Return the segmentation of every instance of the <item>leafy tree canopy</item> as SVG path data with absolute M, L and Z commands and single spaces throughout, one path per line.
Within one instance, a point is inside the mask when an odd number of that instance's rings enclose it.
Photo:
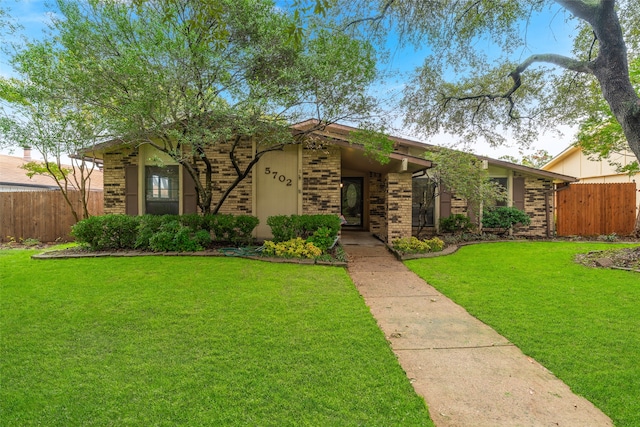
M 483 166 L 483 161 L 471 153 L 440 147 L 436 147 L 425 153 L 425 158 L 431 159 L 436 165 L 433 169 L 428 170 L 429 177 L 437 186 L 439 193 L 446 190 L 467 201 L 469 209 L 477 215 L 480 211 L 482 205 L 491 205 L 498 201 L 503 201 L 507 199 L 505 189 L 497 183 L 490 180 L 488 172 Z
M 337 0 L 336 14 L 344 19 L 344 28 L 361 34 L 378 36 L 382 45 L 391 32 L 400 35 L 401 42 L 428 49 L 430 53 L 405 89 L 404 102 L 406 123 L 422 134 L 431 135 L 446 131 L 466 141 L 477 141 L 480 137 L 494 144 L 504 143 L 506 131 L 526 147 L 543 131 L 553 131 L 560 125 L 572 125 L 590 115 L 593 110 L 592 98 L 584 94 L 595 87 L 622 128 L 628 147 L 640 158 L 640 99 L 631 82 L 628 62 L 640 54 L 640 2 L 633 0 L 454 0 L 431 1 L 411 0 L 347 1 Z M 552 52 L 531 52 L 528 46 L 531 20 L 542 12 L 575 26 L 574 48 L 570 56 Z
M 520 158 L 508 155 L 502 156 L 501 155 L 500 159 L 508 161 L 512 163 L 519 164 L 530 167 L 536 168 L 540 168 L 550 161 L 553 157 L 546 150 L 540 149 L 528 154 L 524 154 L 521 150 L 520 154 Z
M 273 0 L 225 0 L 215 1 L 164 0 L 124 2 L 117 0 L 56 0 L 61 17 L 53 23 L 54 39 L 33 43 L 14 57 L 14 65 L 25 81 L 68 105 L 88 110 L 107 122 L 103 137 L 121 137 L 135 144 L 149 144 L 166 153 L 183 166 L 196 182 L 199 206 L 203 212 L 217 211 L 230 191 L 245 177 L 263 154 L 303 140 L 309 132 L 337 121 L 359 122 L 375 113 L 376 103 L 366 90 L 376 77 L 375 55 L 371 44 L 357 40 L 344 33 L 327 31 L 306 22 L 304 37 L 291 37 L 301 18 L 275 6 Z M 229 144 L 230 159 L 238 177 L 220 200 L 212 200 L 212 165 L 204 148 L 213 144 Z M 255 143 L 253 162 L 242 166 L 235 155 L 237 145 L 250 139 Z M 292 134 L 290 125 L 311 117 L 317 119 L 317 126 Z

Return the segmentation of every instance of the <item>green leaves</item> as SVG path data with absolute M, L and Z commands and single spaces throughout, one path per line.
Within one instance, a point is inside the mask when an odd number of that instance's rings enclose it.
M 503 188 L 495 182 L 490 181 L 488 173 L 483 167 L 482 162 L 477 156 L 464 152 L 441 147 L 425 153 L 425 158 L 432 160 L 436 165 L 430 177 L 434 182 L 440 186 L 440 191 L 446 190 L 467 201 L 471 210 L 478 214 L 482 203 L 490 204 L 499 201 L 506 200 L 507 196 Z
M 381 164 L 386 164 L 390 160 L 389 156 L 393 151 L 394 145 L 393 141 L 389 139 L 387 135 L 381 131 L 370 129 L 361 129 L 351 132 L 349 136 L 351 143 L 364 146 L 365 154 L 373 158 Z

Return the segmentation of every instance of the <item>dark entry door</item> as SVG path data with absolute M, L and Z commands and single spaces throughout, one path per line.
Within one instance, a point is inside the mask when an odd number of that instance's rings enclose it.
M 342 200 L 341 212 L 346 220 L 346 226 L 350 226 L 363 227 L 363 178 L 359 177 L 355 177 L 353 178 L 342 178 L 341 190 Z

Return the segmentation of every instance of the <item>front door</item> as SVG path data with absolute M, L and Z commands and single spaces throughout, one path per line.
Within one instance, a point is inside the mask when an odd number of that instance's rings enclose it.
M 363 178 L 359 177 L 355 177 L 353 178 L 342 178 L 341 189 L 341 212 L 346 221 L 345 226 L 363 227 Z

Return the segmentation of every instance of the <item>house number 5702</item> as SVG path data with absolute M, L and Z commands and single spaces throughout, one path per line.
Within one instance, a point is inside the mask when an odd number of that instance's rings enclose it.
M 266 167 L 265 170 L 265 174 L 268 175 L 273 175 L 273 179 L 285 184 L 287 186 L 292 186 L 292 179 L 287 178 L 284 175 L 280 174 L 276 171 L 271 171 L 270 167 Z

